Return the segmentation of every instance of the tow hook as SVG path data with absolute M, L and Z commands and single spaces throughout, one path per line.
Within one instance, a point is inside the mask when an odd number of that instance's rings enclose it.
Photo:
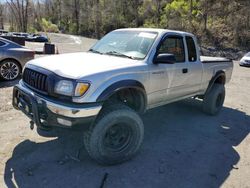
M 33 130 L 34 128 L 34 122 L 32 121 L 30 121 L 30 129 Z

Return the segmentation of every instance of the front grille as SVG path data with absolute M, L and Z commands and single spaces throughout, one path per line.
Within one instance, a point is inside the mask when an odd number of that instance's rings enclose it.
M 28 68 L 27 67 L 24 71 L 23 76 L 23 81 L 27 84 L 33 88 L 35 88 L 37 90 L 44 92 L 48 92 L 48 80 L 46 75 L 41 73 Z

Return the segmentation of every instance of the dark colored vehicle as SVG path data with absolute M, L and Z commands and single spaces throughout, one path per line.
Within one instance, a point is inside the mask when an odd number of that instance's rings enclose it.
M 8 34 L 8 31 L 2 30 L 0 30 L 0 35 L 4 35 Z
M 17 44 L 9 40 L 0 37 L 0 78 L 6 80 L 13 80 L 17 78 L 21 73 L 23 67 L 29 60 L 34 59 L 34 51 L 31 50 Z
M 11 34 L 14 36 L 20 37 L 24 37 L 26 38 L 30 35 L 28 33 L 24 33 L 14 32 Z
M 26 37 L 26 41 L 35 42 L 48 42 L 48 37 L 44 36 L 45 35 L 36 34 L 32 34 Z

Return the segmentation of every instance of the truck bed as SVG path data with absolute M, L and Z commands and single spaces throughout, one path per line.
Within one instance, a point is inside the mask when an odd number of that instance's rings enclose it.
M 232 60 L 226 58 L 218 57 L 203 56 L 200 56 L 201 62 L 204 63 L 221 63 L 232 62 Z

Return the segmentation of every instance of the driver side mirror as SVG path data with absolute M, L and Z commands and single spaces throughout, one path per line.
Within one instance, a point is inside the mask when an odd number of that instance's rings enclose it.
M 176 61 L 175 56 L 173 54 L 163 53 L 162 54 L 158 54 L 154 61 L 154 64 L 174 64 Z

